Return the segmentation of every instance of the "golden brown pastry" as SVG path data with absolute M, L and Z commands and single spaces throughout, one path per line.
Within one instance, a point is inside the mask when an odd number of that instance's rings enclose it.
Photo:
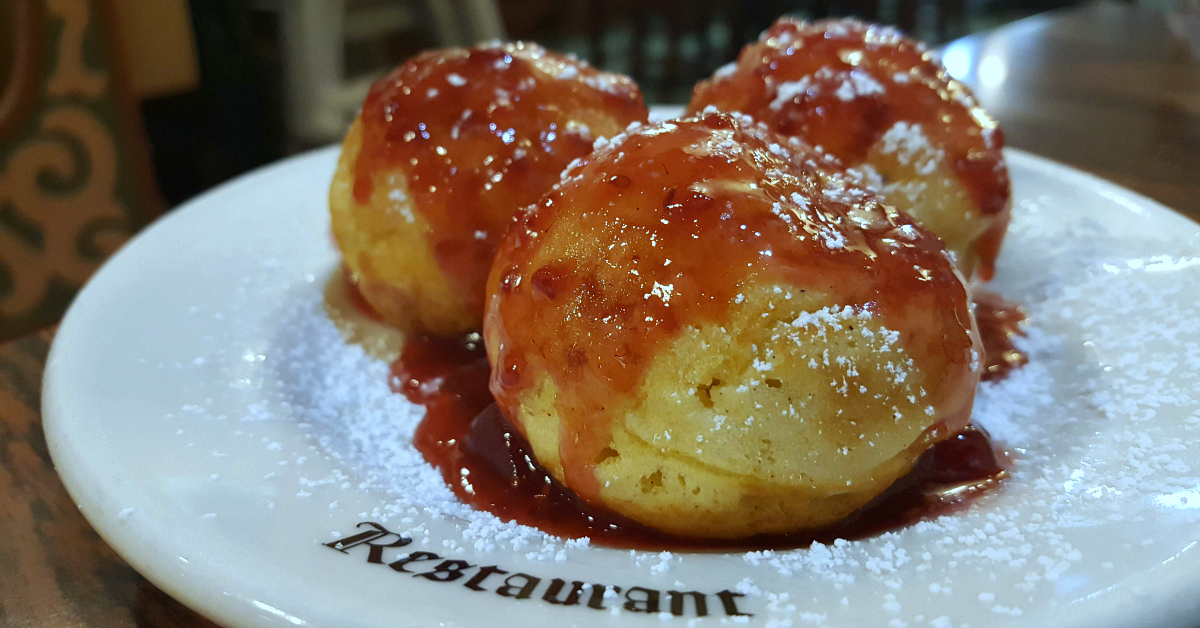
M 537 201 L 571 161 L 590 153 L 595 137 L 611 136 L 648 115 L 639 91 L 630 79 L 601 71 L 533 44 L 517 43 L 430 51 L 412 59 L 373 86 L 360 115 L 346 137 L 330 193 L 333 230 L 347 266 L 365 299 L 388 323 L 426 333 L 453 334 L 480 328 L 485 284 L 497 242 L 517 209 Z
M 708 106 L 745 113 L 784 134 L 798 136 L 863 174 L 868 184 L 945 241 L 965 275 L 989 279 L 1009 219 L 1010 185 L 1002 153 L 1003 137 L 995 122 L 978 105 L 966 86 L 948 76 L 938 60 L 919 43 L 904 37 L 893 29 L 849 20 L 831 20 L 811 24 L 784 17 L 740 53 L 739 59 L 696 86 L 688 112 L 699 112 Z
M 505 237 L 492 269 L 484 333 L 492 369 L 491 389 L 503 413 L 528 440 L 540 464 L 584 500 L 673 535 L 734 538 L 825 526 L 847 516 L 904 474 L 928 446 L 955 433 L 967 423 L 979 375 L 980 347 L 963 282 L 939 239 L 845 175 L 834 163 L 795 138 L 784 138 L 742 116 L 715 113 L 651 126 L 618 137 L 564 174 L 564 179 L 535 206 L 523 212 Z

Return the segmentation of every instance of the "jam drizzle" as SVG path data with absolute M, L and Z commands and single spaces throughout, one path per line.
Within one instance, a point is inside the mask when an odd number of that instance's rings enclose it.
M 949 152 L 954 169 L 986 216 L 1005 212 L 1009 197 L 1009 180 L 1001 151 L 1004 136 L 994 122 L 979 106 L 965 85 L 951 78 L 923 45 L 898 35 L 896 31 L 849 20 L 835 20 L 812 23 L 783 18 L 740 53 L 736 71 L 698 83 L 687 112 L 696 114 L 710 104 L 727 111 L 740 111 L 765 122 L 785 135 L 796 135 L 824 148 L 849 165 L 862 162 L 871 146 L 898 121 L 920 125 L 936 144 Z M 799 82 L 807 87 L 792 93 L 780 91 L 787 82 Z
M 745 47 L 731 72 L 721 72 L 697 85 L 687 112 L 696 114 L 711 104 L 724 111 L 740 111 L 762 121 L 783 134 L 799 136 L 852 166 L 862 163 L 883 135 L 900 123 L 920 128 L 933 146 L 945 151 L 950 167 L 984 216 L 995 216 L 998 227 L 975 245 L 982 261 L 981 278 L 988 279 L 1008 220 L 1011 181 L 1001 153 L 1004 135 L 963 84 L 949 76 L 934 55 L 918 42 L 905 38 L 892 29 L 849 20 L 831 20 L 809 23 L 782 17 L 755 42 Z
M 973 295 L 973 309 L 986 357 L 984 370 L 981 379 L 988 381 L 1004 379 L 1012 371 L 1028 363 L 1028 356 L 1014 345 L 1014 337 L 1026 335 L 1022 326 L 1028 315 L 1019 305 L 1012 303 L 995 293 L 976 290 Z
M 645 121 L 648 113 L 637 87 L 629 78 L 599 71 L 581 62 L 524 42 L 467 49 L 455 48 L 427 52 L 412 59 L 373 85 L 362 107 L 363 144 L 355 164 L 354 197 L 359 204 L 369 203 L 377 185 L 387 185 L 389 194 L 409 197 L 429 226 L 427 237 L 440 268 L 470 310 L 482 312 L 485 282 L 495 248 L 514 211 L 535 201 L 557 181 L 564 166 L 591 152 L 594 136 L 611 136 L 635 121 Z M 408 189 L 398 188 L 388 177 L 400 171 Z
M 502 416 L 487 389 L 489 366 L 478 333 L 459 338 L 411 337 L 393 368 L 393 386 L 411 401 L 423 405 L 427 410 L 414 438 L 414 445 L 441 473 L 460 500 L 473 507 L 563 538 L 588 537 L 597 545 L 648 550 L 719 550 L 803 547 L 813 543 L 866 537 L 959 510 L 1005 477 L 1009 461 L 981 428 L 969 426 L 957 436 L 934 445 L 921 456 L 913 470 L 865 507 L 828 529 L 729 540 L 693 539 L 671 536 L 585 503 L 551 477 L 535 460 L 527 442 Z
M 968 292 L 945 255 L 943 242 L 849 178 L 835 164 L 798 139 L 781 136 L 743 116 L 713 113 L 663 123 L 619 137 L 564 174 L 564 180 L 539 202 L 522 213 L 506 235 L 493 266 L 484 329 L 493 362 L 492 392 L 505 415 L 517 421 L 524 397 L 546 380 L 571 393 L 554 400 L 562 429 L 558 447 L 564 483 L 589 503 L 603 503 L 594 466 L 610 443 L 616 400 L 633 398 L 655 358 L 686 328 L 722 324 L 743 291 L 774 285 L 826 296 L 829 303 L 869 309 L 883 325 L 902 332 L 905 353 L 924 376 L 922 402 L 947 431 L 956 432 L 966 425 L 978 376 L 978 346 L 969 329 Z M 674 453 L 687 454 L 679 441 L 666 446 Z M 865 429 L 857 425 L 849 442 Z

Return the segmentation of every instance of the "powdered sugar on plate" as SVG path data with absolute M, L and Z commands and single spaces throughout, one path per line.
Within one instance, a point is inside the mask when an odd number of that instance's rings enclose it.
M 565 550 L 588 546 L 586 541 L 561 541 L 536 529 L 501 521 L 492 514 L 475 510 L 458 502 L 439 474 L 412 445 L 412 435 L 425 411 L 391 390 L 389 364 L 371 356 L 358 345 L 347 342 L 320 302 L 299 301 L 281 321 L 281 335 L 276 339 L 282 354 L 272 369 L 290 414 L 328 453 L 354 470 L 358 486 L 388 494 L 392 500 L 361 516 L 386 523 L 395 519 L 423 517 L 456 521 L 461 529 L 461 538 L 444 540 L 447 548 L 470 547 L 480 552 L 499 548 L 527 551 L 535 558 L 565 559 Z M 419 525 L 410 530 L 401 525 L 395 531 L 424 533 Z
M 1186 501 L 1200 480 L 1179 454 L 1193 441 L 1199 418 L 1200 333 L 1193 324 L 1200 312 L 1182 291 L 1200 276 L 1200 267 L 1188 256 L 1159 255 L 1131 259 L 1103 252 L 1130 248 L 1085 225 L 1067 234 L 1040 235 L 1026 224 L 1031 214 L 1019 208 L 1006 250 L 1023 268 L 1005 268 L 999 283 L 1006 297 L 1023 303 L 1031 314 L 1028 335 L 1017 344 L 1030 355 L 1030 363 L 1003 380 L 980 386 L 973 418 L 1015 453 L 1013 475 L 1000 492 L 986 497 L 966 511 L 859 541 L 843 541 L 798 550 L 749 552 L 739 557 L 760 596 L 768 581 L 799 576 L 829 583 L 836 591 L 866 583 L 887 591 L 916 585 L 936 596 L 953 594 L 957 572 L 983 570 L 1003 575 L 1015 585 L 977 594 L 983 611 L 1020 617 L 1021 603 L 1041 586 L 1054 586 L 1084 553 L 1064 536 L 1064 530 L 1119 518 L 1147 516 L 1149 509 Z M 286 419 L 295 421 L 347 471 L 337 478 L 390 498 L 362 517 L 394 524 L 396 530 L 427 539 L 427 519 L 452 521 L 458 536 L 429 542 L 453 552 L 521 551 L 531 560 L 567 561 L 588 547 L 587 541 L 565 541 L 461 505 L 410 442 L 424 411 L 388 389 L 388 365 L 347 340 L 322 305 L 322 294 L 316 289 L 287 306 L 267 356 L 267 379 L 277 381 Z M 660 575 L 689 560 L 686 555 L 631 552 L 628 569 Z M 1166 407 L 1184 411 L 1191 420 L 1172 426 L 1142 427 Z M 883 592 L 879 610 L 907 622 L 901 605 Z M 1120 424 L 1109 439 L 1089 438 L 1112 422 Z M 1142 347 L 1157 338 L 1167 343 L 1150 357 Z M 777 596 L 769 606 L 789 609 Z M 1161 245 L 1147 241 L 1147 250 L 1161 250 Z
M 1200 246 L 1123 226 L 1106 226 L 1077 211 L 1064 217 L 1065 201 L 1051 195 L 1025 193 L 1017 208 L 992 290 L 1024 305 L 1031 316 L 1027 337 L 1018 343 L 1031 357 L 1029 365 L 979 389 L 973 418 L 1014 452 L 1012 477 L 966 510 L 867 539 L 792 550 L 707 554 L 618 551 L 555 538 L 462 506 L 409 442 L 423 411 L 389 390 L 387 352 L 395 349 L 361 321 L 348 325 L 328 311 L 320 277 L 302 277 L 287 264 L 266 264 L 243 284 L 245 307 L 210 311 L 200 304 L 192 317 L 237 320 L 265 300 L 278 308 L 264 314 L 263 332 L 213 337 L 186 359 L 159 365 L 164 370 L 197 369 L 216 378 L 187 391 L 169 427 L 181 456 L 206 446 L 193 432 L 208 423 L 221 423 L 231 440 L 250 441 L 275 468 L 263 472 L 279 489 L 261 508 L 311 500 L 327 518 L 317 522 L 324 542 L 368 519 L 415 538 L 413 547 L 480 564 L 495 564 L 579 578 L 581 573 L 612 574 L 665 589 L 730 590 L 740 595 L 757 625 L 824 625 L 953 626 L 1028 622 L 1091 592 L 1118 587 L 1128 573 L 1143 571 L 1184 551 L 1200 519 L 1200 469 L 1192 462 L 1200 424 L 1200 310 L 1191 291 L 1200 281 Z M 199 451 L 206 483 L 225 483 L 236 447 Z M 241 407 L 214 409 L 222 388 L 246 393 Z M 266 437 L 267 425 L 290 426 L 298 438 Z M 219 505 L 211 508 L 213 526 L 232 517 Z M 149 515 L 140 504 L 129 524 Z M 615 582 L 615 576 L 596 575 L 597 582 Z

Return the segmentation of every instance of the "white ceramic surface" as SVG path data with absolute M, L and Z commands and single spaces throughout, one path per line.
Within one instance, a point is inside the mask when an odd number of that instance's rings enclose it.
M 394 498 L 361 482 L 363 472 L 328 454 L 338 444 L 314 435 L 302 417 L 279 410 L 289 383 L 273 367 L 299 342 L 287 314 L 297 302 L 320 303 L 322 284 L 340 263 L 328 233 L 326 195 L 337 152 L 329 147 L 256 171 L 194 200 L 146 230 L 102 268 L 78 297 L 59 329 L 45 373 L 44 423 L 54 460 L 71 495 L 104 539 L 147 578 L 186 604 L 224 625 L 264 627 L 655 625 L 1004 626 L 1078 627 L 1193 626 L 1200 624 L 1200 565 L 1194 545 L 1200 538 L 1200 331 L 1180 322 L 1195 320 L 1200 227 L 1154 202 L 1106 182 L 1018 151 L 1008 151 L 1017 210 L 994 287 L 1029 304 L 1040 341 L 1031 369 L 1013 380 L 1025 407 L 1005 408 L 1001 386 L 980 402 L 1028 442 L 1012 443 L 1025 452 L 1009 485 L 941 524 L 914 527 L 868 543 L 767 556 L 719 555 L 636 556 L 613 550 L 583 547 L 546 561 L 509 548 L 478 550 L 463 541 L 459 521 L 382 522 L 398 532 L 426 522 L 423 542 L 382 550 L 383 563 L 420 549 L 467 562 L 465 578 L 440 583 L 370 562 L 367 544 L 339 551 L 325 544 L 365 530 L 362 516 Z M 606 610 L 547 604 L 540 597 L 552 577 L 661 591 L 660 615 L 606 609 L 624 604 L 626 594 L 601 601 Z M 498 595 L 498 575 L 475 590 L 462 585 L 483 565 L 543 578 L 530 599 Z M 668 590 L 704 592 L 709 615 L 699 618 L 690 598 L 678 617 L 670 613 Z M 733 598 L 739 616 L 729 616 L 718 591 Z M 417 573 L 437 562 L 408 565 Z

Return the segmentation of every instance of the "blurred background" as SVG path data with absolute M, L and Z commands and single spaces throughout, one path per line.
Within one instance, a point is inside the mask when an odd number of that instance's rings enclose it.
M 556 51 L 573 53 L 603 68 L 634 76 L 650 103 L 684 103 L 689 97 L 692 84 L 736 56 L 738 50 L 783 13 L 809 17 L 853 15 L 897 25 L 934 44 L 1067 4 L 1070 0 L 144 0 L 144 4 L 178 4 L 180 38 L 192 37 L 196 69 L 186 73 L 180 58 L 178 89 L 142 93 L 141 109 L 155 152 L 154 165 L 166 203 L 175 204 L 225 178 L 293 152 L 339 140 L 373 81 L 421 49 L 502 38 L 535 40 Z
M 1134 105 L 1107 84 L 1121 80 L 1153 97 L 1152 118 L 1169 120 L 1159 133 L 1174 136 L 1181 154 L 1166 153 L 1164 163 L 1183 187 L 1162 187 L 1159 199 L 1192 198 L 1186 180 L 1200 177 L 1196 57 L 1200 32 L 1196 0 L 1103 1 L 1080 5 L 1068 0 L 0 0 L 0 339 L 54 323 L 85 278 L 127 238 L 164 211 L 229 178 L 294 153 L 340 140 L 372 82 L 421 49 L 503 38 L 534 40 L 636 78 L 650 103 L 686 103 L 693 83 L 736 56 L 739 49 L 783 13 L 812 18 L 852 15 L 894 25 L 937 47 L 943 44 L 950 72 L 979 89 L 984 102 L 1010 129 L 1009 141 L 1051 155 L 1060 145 L 1079 152 L 1076 161 L 1120 182 L 1124 170 L 1095 159 L 1115 149 L 1087 144 L 1085 127 L 1074 141 L 1038 126 L 1046 111 L 1042 101 L 1007 99 L 999 87 L 1022 84 L 1054 94 L 1055 81 L 1076 81 L 1083 66 L 1093 87 L 1048 101 L 1061 107 L 1053 128 L 1066 128 L 1090 107 L 1106 106 L 1097 119 L 1119 132 L 1134 123 L 1119 116 Z M 1102 64 L 1069 65 L 1084 49 Z M 1161 74 L 1147 59 L 1184 68 Z M 1064 59 L 1022 69 L 1019 60 Z M 1005 33 L 1004 44 L 987 33 Z

